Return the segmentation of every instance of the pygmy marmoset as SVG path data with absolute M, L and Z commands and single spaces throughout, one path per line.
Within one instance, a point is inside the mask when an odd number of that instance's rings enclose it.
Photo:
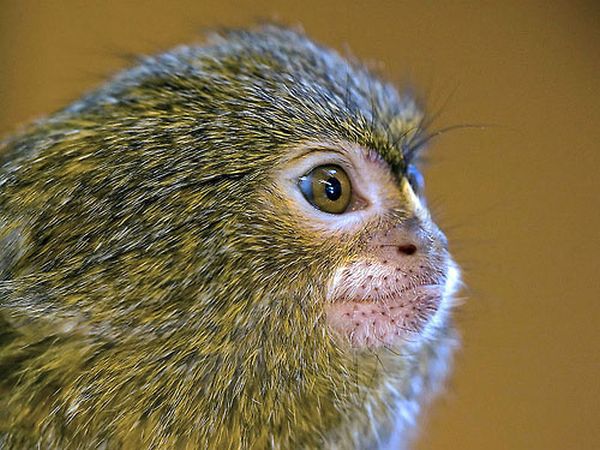
M 446 239 L 431 219 L 422 194 L 422 180 L 415 166 L 417 153 L 426 139 L 425 117 L 410 95 L 403 96 L 362 66 L 312 42 L 301 33 L 268 24 L 251 30 L 232 30 L 214 34 L 203 46 L 185 46 L 147 58 L 65 109 L 35 123 L 1 144 L 0 156 L 0 448 L 5 449 L 140 449 L 321 449 L 397 448 L 406 445 L 418 411 L 442 382 L 456 340 L 449 315 L 460 274 L 448 252 Z

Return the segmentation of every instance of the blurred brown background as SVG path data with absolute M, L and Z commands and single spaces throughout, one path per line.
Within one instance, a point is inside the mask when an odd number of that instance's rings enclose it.
M 485 130 L 451 131 L 433 142 L 426 174 L 434 212 L 449 234 L 455 256 L 464 268 L 467 302 L 457 314 L 464 341 L 446 397 L 438 401 L 425 422 L 417 449 L 600 449 L 600 284 L 599 280 L 600 224 L 599 180 L 600 158 L 600 9 L 593 1 L 472 3 L 313 1 L 278 3 L 271 1 L 236 2 L 218 1 L 137 1 L 117 2 L 0 0 L 0 133 L 5 134 L 20 124 L 59 108 L 125 65 L 122 55 L 155 52 L 177 44 L 199 40 L 204 28 L 219 25 L 246 25 L 267 17 L 302 26 L 313 38 L 344 51 L 347 45 L 358 57 L 382 62 L 385 75 L 401 84 L 408 81 L 427 97 L 434 110 L 446 104 L 436 126 L 472 123 L 494 124 Z

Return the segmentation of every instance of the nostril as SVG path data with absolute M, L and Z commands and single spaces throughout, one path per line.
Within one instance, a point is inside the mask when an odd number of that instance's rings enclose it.
M 399 252 L 408 255 L 412 255 L 417 252 L 417 247 L 413 244 L 402 244 L 404 245 L 400 245 L 397 247 Z

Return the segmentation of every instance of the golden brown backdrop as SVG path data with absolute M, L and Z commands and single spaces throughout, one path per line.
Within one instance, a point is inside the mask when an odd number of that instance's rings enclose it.
M 282 3 L 256 0 L 252 2 L 202 1 L 12 1 L 0 1 L 0 133 L 6 133 L 17 125 L 58 108 L 100 82 L 107 75 L 125 65 L 122 55 L 155 52 L 180 43 L 198 40 L 203 28 L 219 25 L 245 25 L 266 17 L 302 25 L 311 36 L 338 49 L 351 48 L 359 57 L 384 62 L 383 72 L 392 80 L 412 83 L 438 108 L 451 93 L 437 126 L 470 123 L 495 124 L 488 129 L 449 132 L 434 142 L 426 172 L 435 213 L 450 235 L 455 255 L 464 268 L 468 300 L 458 315 L 464 342 L 447 395 L 435 405 L 424 424 L 418 449 L 600 449 L 600 301 L 599 276 L 600 204 L 599 200 L 600 138 L 600 13 L 594 2 L 511 2 L 485 3 L 309 1 Z

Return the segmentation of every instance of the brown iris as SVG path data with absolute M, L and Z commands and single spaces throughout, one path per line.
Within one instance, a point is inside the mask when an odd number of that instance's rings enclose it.
M 348 176 L 342 168 L 336 165 L 323 165 L 315 168 L 299 179 L 299 188 L 308 202 L 318 209 L 325 212 L 335 214 L 340 214 L 346 211 L 350 203 L 352 196 L 352 190 L 350 181 Z

